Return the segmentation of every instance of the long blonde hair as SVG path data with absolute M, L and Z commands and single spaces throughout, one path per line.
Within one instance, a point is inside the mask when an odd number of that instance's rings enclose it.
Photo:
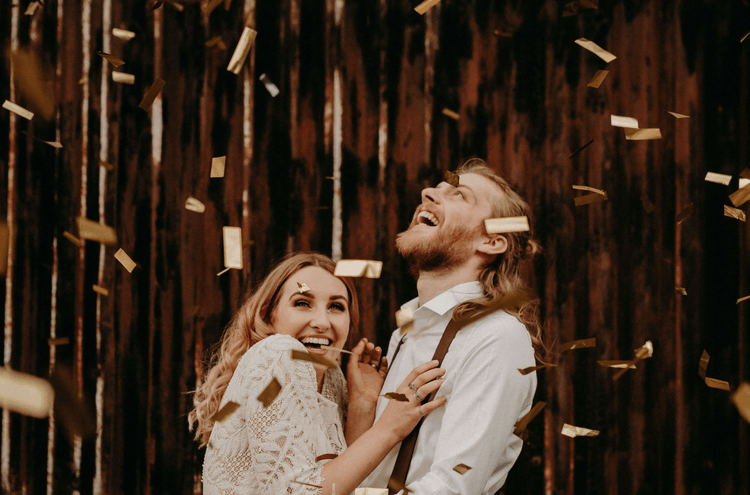
M 546 359 L 547 350 L 543 340 L 543 328 L 539 311 L 539 299 L 534 297 L 524 297 L 532 292 L 525 288 L 520 272 L 522 262 L 530 259 L 541 250 L 541 246 L 533 239 L 533 228 L 525 232 L 515 232 L 501 234 L 507 239 L 508 245 L 506 252 L 497 256 L 486 265 L 480 275 L 479 280 L 483 288 L 483 296 L 458 305 L 454 311 L 454 317 L 458 319 L 469 317 L 475 313 L 502 305 L 504 309 L 518 318 L 527 328 L 537 355 L 540 359 Z M 490 180 L 502 190 L 503 196 L 495 195 L 491 213 L 492 217 L 505 217 L 526 216 L 532 228 L 532 216 L 530 207 L 513 189 L 510 184 L 489 168 L 484 160 L 473 158 L 463 163 L 456 172 L 458 175 L 470 173 L 480 175 Z M 502 304 L 504 300 L 511 304 Z
M 271 324 L 272 313 L 276 306 L 282 287 L 289 277 L 301 269 L 310 266 L 323 268 L 330 273 L 334 274 L 335 264 L 329 257 L 316 253 L 290 254 L 271 271 L 258 288 L 243 304 L 225 330 L 219 344 L 215 346 L 207 365 L 208 371 L 204 382 L 198 384 L 193 398 L 194 408 L 188 415 L 188 419 L 190 431 L 195 430 L 195 440 L 200 442 L 200 447 L 204 447 L 208 442 L 213 426 L 211 418 L 218 410 L 226 389 L 241 358 L 251 346 L 274 333 Z M 359 306 L 356 292 L 350 279 L 340 278 L 347 288 L 349 297 L 350 332 L 358 327 L 359 319 Z

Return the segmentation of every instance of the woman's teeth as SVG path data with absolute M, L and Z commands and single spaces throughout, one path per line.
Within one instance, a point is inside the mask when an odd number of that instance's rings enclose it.
M 319 348 L 322 345 L 330 345 L 331 341 L 330 339 L 322 338 L 305 337 L 299 340 L 303 345 L 315 348 Z

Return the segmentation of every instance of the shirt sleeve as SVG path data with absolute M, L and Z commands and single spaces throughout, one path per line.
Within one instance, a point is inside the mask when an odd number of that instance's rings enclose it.
M 322 454 L 339 454 L 344 446 L 335 438 L 339 430 L 343 436 L 336 404 L 327 401 L 318 394 L 315 370 L 309 362 L 291 359 L 291 349 L 305 350 L 299 342 L 286 336 L 275 336 L 262 340 L 253 359 L 241 362 L 233 376 L 240 381 L 233 390 L 227 390 L 228 400 L 238 401 L 242 408 L 229 421 L 236 421 L 216 454 L 222 459 L 223 475 L 217 477 L 224 483 L 231 479 L 230 487 L 222 487 L 221 493 L 282 493 L 296 495 L 315 495 L 320 491 L 311 485 L 320 485 L 323 480 L 322 473 L 323 463 L 315 460 Z M 281 390 L 271 404 L 265 408 L 257 398 L 275 377 L 281 383 Z M 333 441 L 330 434 L 331 427 L 334 431 Z
M 451 387 L 440 391 L 438 395 L 447 395 L 448 399 L 443 414 L 435 449 L 435 455 L 428 472 L 418 480 L 407 485 L 414 495 L 447 495 L 493 493 L 500 488 L 520 452 L 523 442 L 513 434 L 514 423 L 530 409 L 536 386 L 536 374 L 521 375 L 517 369 L 534 365 L 533 348 L 526 327 L 512 317 L 490 317 L 477 327 L 454 374 Z M 462 475 L 452 469 L 461 463 L 472 468 Z

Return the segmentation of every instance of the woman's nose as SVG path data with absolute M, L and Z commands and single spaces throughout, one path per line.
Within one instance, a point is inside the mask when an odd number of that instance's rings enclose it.
M 324 331 L 330 328 L 330 322 L 328 313 L 326 309 L 322 308 L 323 309 L 316 309 L 313 314 L 309 325 L 313 328 Z

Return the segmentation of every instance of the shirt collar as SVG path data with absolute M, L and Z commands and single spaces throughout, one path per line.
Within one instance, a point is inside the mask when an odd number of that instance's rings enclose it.
M 441 316 L 445 315 L 449 310 L 466 301 L 483 296 L 482 284 L 478 281 L 472 281 L 457 285 L 443 292 L 426 303 L 421 306 Z M 418 306 L 419 298 L 418 297 L 402 305 L 402 309 L 411 308 L 414 312 L 420 307 Z

